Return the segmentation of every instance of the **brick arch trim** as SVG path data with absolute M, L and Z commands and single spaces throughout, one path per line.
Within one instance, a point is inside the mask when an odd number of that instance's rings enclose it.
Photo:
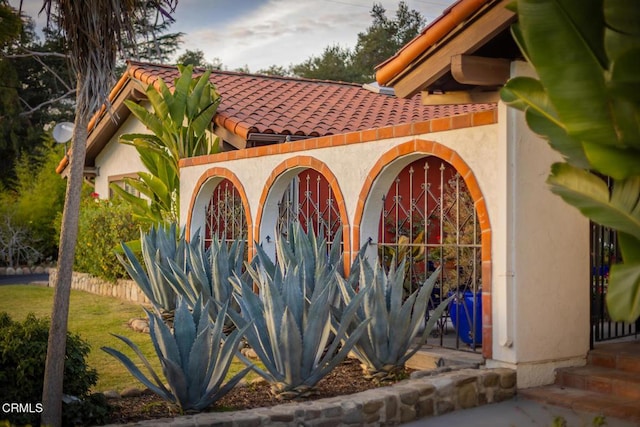
M 237 190 L 241 199 L 247 223 L 248 240 L 250 249 L 253 242 L 253 227 L 251 211 L 250 207 L 243 184 L 233 172 L 228 169 L 221 167 L 213 167 L 205 171 L 198 180 L 195 186 L 191 197 L 186 224 L 186 234 L 189 238 L 191 234 L 191 229 L 195 204 L 202 187 L 210 180 L 214 178 L 220 178 L 229 180 Z M 253 252 L 249 250 L 248 256 L 250 261 Z
M 352 229 L 353 235 L 353 248 L 359 248 L 361 244 L 360 230 L 366 202 L 377 178 L 387 166 L 398 159 L 407 155 L 419 153 L 428 156 L 434 156 L 446 161 L 453 166 L 463 179 L 473 200 L 481 230 L 482 282 L 483 356 L 488 359 L 492 357 L 492 309 L 491 298 L 492 294 L 491 287 L 492 274 L 491 241 L 492 237 L 490 223 L 485 199 L 473 171 L 459 154 L 453 150 L 437 142 L 418 139 L 413 140 L 400 144 L 383 154 L 368 173 L 358 198 Z M 356 256 L 354 251 L 352 257 Z
M 350 264 L 349 259 L 351 247 L 350 242 L 350 230 L 345 201 L 339 184 L 335 175 L 325 163 L 311 156 L 295 156 L 282 162 L 274 168 L 264 185 L 257 210 L 254 234 L 256 242 L 260 237 L 260 226 L 267 200 L 272 187 L 276 181 L 282 174 L 291 169 L 296 168 L 314 169 L 325 177 L 329 183 L 336 201 L 342 225 L 345 268 L 347 274 Z

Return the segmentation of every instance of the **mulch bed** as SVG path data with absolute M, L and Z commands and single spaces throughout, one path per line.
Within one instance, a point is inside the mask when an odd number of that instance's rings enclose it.
M 303 398 L 297 401 L 306 401 L 351 394 L 381 386 L 363 378 L 361 369 L 358 360 L 347 359 L 317 384 L 313 397 Z M 123 423 L 162 418 L 180 416 L 179 408 L 166 402 L 154 394 L 146 392 L 142 396 L 109 401 L 113 408 L 111 423 Z M 274 406 L 285 402 L 274 397 L 270 392 L 270 385 L 264 381 L 240 387 L 236 387 L 214 405 L 206 411 L 231 411 Z M 412 370 L 405 371 L 407 377 Z

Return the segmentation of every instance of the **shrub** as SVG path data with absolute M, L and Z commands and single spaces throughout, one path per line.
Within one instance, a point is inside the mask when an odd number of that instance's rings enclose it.
M 122 241 L 131 241 L 139 238 L 141 224 L 133 218 L 133 213 L 131 207 L 121 202 L 88 198 L 84 200 L 80 210 L 79 229 L 74 268 L 77 271 L 84 272 L 111 281 L 128 277 L 126 271 L 117 259 L 116 250 Z
M 0 315 L 0 386 L 4 402 L 29 403 L 33 405 L 41 401 L 49 328 L 49 322 L 44 319 L 39 319 L 30 313 L 23 322 L 13 321 L 4 311 Z M 97 382 L 97 371 L 86 364 L 86 358 L 90 350 L 89 345 L 76 334 L 67 333 L 67 338 L 64 373 L 64 394 L 81 398 L 80 402 L 63 405 L 63 424 L 67 425 L 88 422 L 87 416 L 94 417 L 93 422 L 101 422 L 95 418 L 97 413 L 106 413 L 106 404 L 100 405 L 96 398 L 90 398 L 89 390 Z M 30 423 L 37 424 L 41 415 L 24 413 L 9 413 L 5 415 L 10 422 L 21 425 Z M 100 411 L 95 410 L 100 406 Z

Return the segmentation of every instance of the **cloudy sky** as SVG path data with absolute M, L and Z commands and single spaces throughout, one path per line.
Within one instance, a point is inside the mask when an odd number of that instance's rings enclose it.
M 302 62 L 313 55 L 319 55 L 327 45 L 338 44 L 346 48 L 355 46 L 358 32 L 364 31 L 373 21 L 369 15 L 374 0 L 179 0 L 172 31 L 185 33 L 184 42 L 181 47 L 181 53 L 187 49 L 204 51 L 207 62 L 219 57 L 225 68 L 232 69 L 247 66 L 251 72 L 274 65 L 287 66 Z M 419 11 L 430 22 L 451 4 L 454 0 L 406 0 L 409 7 Z M 23 11 L 41 23 L 44 17 L 36 17 L 42 4 L 42 0 L 23 0 Z M 394 16 L 399 0 L 376 0 L 387 9 L 387 16 Z M 17 8 L 21 0 L 9 0 L 10 4 Z

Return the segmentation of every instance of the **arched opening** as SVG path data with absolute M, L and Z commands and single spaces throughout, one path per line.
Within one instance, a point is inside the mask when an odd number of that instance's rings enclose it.
M 215 167 L 208 170 L 199 178 L 192 195 L 186 222 L 186 233 L 189 239 L 199 236 L 206 248 L 210 246 L 212 239 L 222 239 L 227 242 L 240 238 L 245 244 L 244 252 L 247 259 L 252 258 L 250 250 L 253 239 L 252 218 L 244 187 L 235 174 L 226 168 Z
M 290 223 L 299 222 L 306 231 L 313 230 L 317 237 L 326 239 L 328 246 L 332 245 L 337 234 L 342 224 L 336 200 L 329 182 L 321 173 L 313 169 L 303 169 L 291 180 L 278 204 L 278 217 L 276 225 L 276 230 L 278 234 L 286 236 Z
M 383 237 L 380 232 L 380 220 L 386 201 L 389 197 L 389 192 L 395 181 L 410 164 L 419 160 L 431 157 L 443 160 L 455 170 L 460 189 L 465 189 L 472 202 L 475 210 L 473 223 L 476 228 L 474 240 L 479 235 L 479 241 L 473 240 L 473 245 L 479 253 L 473 273 L 478 279 L 473 286 L 476 290 L 473 300 L 468 303 L 472 310 L 467 310 L 471 320 L 481 319 L 481 323 L 476 321 L 470 328 L 475 337 L 482 337 L 482 355 L 488 359 L 492 358 L 493 350 L 492 297 L 492 232 L 486 202 L 478 181 L 470 167 L 459 154 L 448 147 L 433 141 L 415 139 L 401 144 L 382 154 L 370 170 L 359 195 L 354 217 L 353 227 L 354 231 L 352 244 L 354 249 L 351 257 L 355 258 L 355 249 L 364 246 L 366 250 L 366 255 L 370 260 L 378 256 L 378 243 Z M 463 342 L 456 336 L 448 316 L 438 326 L 446 327 L 442 332 L 448 334 L 433 337 L 429 340 L 430 344 L 439 345 L 441 336 L 443 345 L 454 348 L 478 350 L 481 342 L 476 338 L 469 344 Z M 414 179 L 416 169 L 414 165 Z
M 430 275 L 436 274 L 438 278 L 431 296 L 430 306 L 434 308 L 448 297 L 454 295 L 450 308 L 437 323 L 433 336 L 439 345 L 459 349 L 467 348 L 476 349 L 482 345 L 482 318 L 481 297 L 482 287 L 481 230 L 473 200 L 462 177 L 450 163 L 433 156 L 427 156 L 413 161 L 402 168 L 382 195 L 377 245 L 378 258 L 385 268 L 404 260 L 406 277 L 404 285 L 405 298 L 418 289 Z
M 278 233 L 285 233 L 288 227 L 293 221 L 300 222 L 305 230 L 312 229 L 326 239 L 329 244 L 334 243 L 338 230 L 342 227 L 342 238 L 339 243 L 344 250 L 345 268 L 348 268 L 350 250 L 349 227 L 344 199 L 335 176 L 325 164 L 317 159 L 309 156 L 299 156 L 290 158 L 276 166 L 265 184 L 261 197 L 256 219 L 256 232 L 257 240 L 268 256 L 275 260 L 276 253 L 274 236 Z
M 242 240 L 245 244 L 245 254 L 248 243 L 248 225 L 246 216 L 243 205 L 242 199 L 238 190 L 231 181 L 225 178 L 217 184 L 213 190 L 209 201 L 205 207 L 205 223 L 204 242 L 205 248 L 209 247 L 213 239 L 221 240 L 230 243 L 236 240 Z

